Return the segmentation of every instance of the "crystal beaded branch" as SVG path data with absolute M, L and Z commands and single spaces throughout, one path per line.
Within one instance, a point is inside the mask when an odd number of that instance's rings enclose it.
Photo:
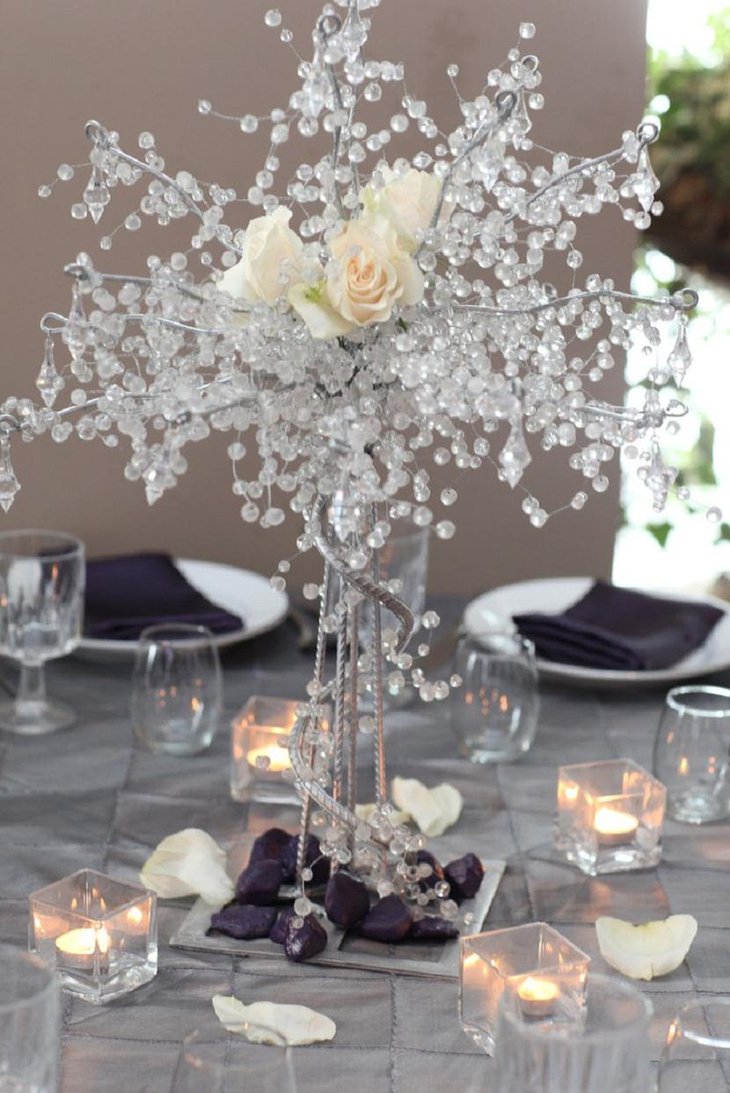
M 408 244 L 423 278 L 423 296 L 416 306 L 396 306 L 383 318 L 327 340 L 316 339 L 283 294 L 272 302 L 234 299 L 216 283 L 241 257 L 247 242 L 236 191 L 201 181 L 185 170 L 170 175 L 150 133 L 140 134 L 140 159 L 121 149 L 117 134 L 92 121 L 85 129 L 92 146 L 90 179 L 71 215 L 101 220 L 115 188 L 146 184 L 146 193 L 123 225 L 134 232 L 146 217 L 162 225 L 191 216 L 196 225 L 188 252 L 149 258 L 146 277 L 100 273 L 83 253 L 67 270 L 74 278 L 70 313 L 43 317 L 46 350 L 36 383 L 43 403 L 10 397 L 0 407 L 0 503 L 7 510 L 20 486 L 11 466 L 8 439 L 16 429 L 26 438 L 48 432 L 59 443 L 72 434 L 116 447 L 121 436 L 132 445 L 125 476 L 143 482 L 151 504 L 185 472 L 185 447 L 216 430 L 232 432 L 233 493 L 241 499 L 243 521 L 271 527 L 285 518 L 271 491 L 278 487 L 294 512 L 308 514 L 317 495 L 354 489 L 359 504 L 382 506 L 376 539 L 385 538 L 392 518 L 407 518 L 450 539 L 455 525 L 434 513 L 422 450 L 431 449 L 435 464 L 476 469 L 487 459 L 502 479 L 523 492 L 522 509 L 537 528 L 551 515 L 521 481 L 537 450 L 566 449 L 570 465 L 586 483 L 568 502 L 576 510 L 608 486 L 606 467 L 620 448 L 639 459 L 639 472 L 661 508 L 677 474 L 661 456 L 658 437 L 667 420 L 685 412 L 673 389 L 662 397 L 668 379 L 681 384 L 690 360 L 684 317 L 697 298 L 690 291 L 647 300 L 619 292 L 597 273 L 577 283 L 582 256 L 575 244 L 577 218 L 615 204 L 641 230 L 660 209 L 647 148 L 658 132 L 650 123 L 624 134 L 618 148 L 592 160 L 538 153 L 530 139 L 531 113 L 543 107 L 537 58 L 511 50 L 505 68 L 492 70 L 476 98 L 460 100 L 462 123 L 444 136 L 422 102 L 406 92 L 402 65 L 365 58 L 371 0 L 348 0 L 343 18 L 328 3 L 313 32 L 313 60 L 299 63 L 301 87 L 266 119 L 238 117 L 244 134 L 270 123 L 271 150 L 245 200 L 270 216 L 283 204 L 303 214 L 298 230 L 304 260 L 315 270 L 327 269 L 332 243 L 344 225 L 363 216 L 363 194 L 377 200 L 392 180 L 429 174 L 441 190 L 430 220 Z M 649 358 L 643 407 L 611 407 L 588 392 L 634 341 L 643 341 Z M 280 197 L 274 192 L 280 147 L 295 130 L 302 139 L 331 133 L 332 150 L 314 163 L 302 162 Z M 392 158 L 387 174 L 381 166 L 397 136 L 415 125 L 426 145 L 412 160 Z M 386 128 L 370 130 L 360 115 L 390 89 L 401 99 Z M 547 251 L 564 254 L 571 285 L 563 294 L 539 278 Z M 248 432 L 255 435 L 260 470 L 251 481 L 238 476 Z M 659 357 L 661 327 L 676 324 L 676 343 L 666 362 Z M 448 507 L 457 499 L 454 488 L 445 488 L 439 502 Z M 70 405 L 58 411 L 55 400 L 70 387 Z M 281 14 L 270 10 L 265 23 L 280 29 Z M 74 178 L 75 168 L 63 163 L 58 179 Z M 192 257 L 204 267 L 203 279 L 189 271 Z M 533 24 L 520 25 L 521 39 L 533 37 Z M 55 362 L 60 341 L 71 360 Z M 456 89 L 458 66 L 450 65 L 447 73 Z M 200 113 L 216 114 L 209 102 L 199 102 Z M 362 562 L 363 551 L 355 545 L 351 561 Z M 104 251 L 112 245 L 113 232 L 100 240 Z M 281 286 L 291 280 L 283 263 Z

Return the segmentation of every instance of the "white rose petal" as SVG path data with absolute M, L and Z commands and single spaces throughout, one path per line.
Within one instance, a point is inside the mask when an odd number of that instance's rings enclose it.
M 141 884 L 164 898 L 173 898 L 190 895 L 199 895 L 209 904 L 219 906 L 229 901 L 234 896 L 234 885 L 226 871 L 226 854 L 204 830 L 192 828 L 180 831 L 163 839 L 147 860 L 140 874 Z
M 332 1040 L 336 1033 L 336 1025 L 330 1018 L 305 1006 L 259 1002 L 245 1005 L 233 996 L 215 995 L 212 1000 L 213 1007 L 219 1020 L 228 1031 L 243 1035 L 251 1042 L 277 1045 L 283 1042 L 291 1046 L 303 1045 Z
M 413 818 L 422 832 L 429 837 L 434 837 L 442 834 L 458 820 L 463 806 L 463 799 L 459 791 L 447 782 L 430 789 L 416 779 L 406 779 L 395 777 L 392 782 L 391 790 L 393 801 L 399 808 L 408 812 Z
M 698 923 L 692 915 L 678 914 L 663 920 L 659 920 L 636 926 L 621 919 L 603 916 L 596 920 L 596 930 L 600 953 L 609 965 L 630 978 L 648 980 L 667 974 L 679 967 L 683 961 L 697 933 Z
M 288 295 L 289 303 L 306 324 L 314 339 L 322 340 L 347 335 L 352 329 L 352 325 L 334 310 L 326 294 L 323 284 L 315 285 L 300 283 L 290 289 Z

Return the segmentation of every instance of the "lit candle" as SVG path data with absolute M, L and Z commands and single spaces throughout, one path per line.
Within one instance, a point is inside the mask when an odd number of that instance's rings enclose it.
M 594 825 L 599 844 L 605 847 L 619 846 L 631 841 L 637 830 L 639 822 L 636 816 L 605 806 L 598 809 L 595 814 Z
M 108 956 L 111 939 L 105 927 L 97 927 L 79 928 L 70 930 L 58 937 L 55 942 L 56 948 L 62 957 L 62 964 L 64 968 L 72 968 L 84 971 L 93 971 L 95 959 L 98 955 L 100 972 L 108 969 Z
M 550 980 L 533 976 L 527 976 L 519 985 L 517 991 L 521 1009 L 525 1017 L 536 1018 L 543 1018 L 551 1016 L 553 1012 L 560 993 L 558 985 Z
M 257 771 L 267 771 L 273 773 L 280 773 L 289 769 L 291 765 L 288 748 L 282 746 L 278 744 L 271 744 L 252 748 L 247 753 L 247 763 Z

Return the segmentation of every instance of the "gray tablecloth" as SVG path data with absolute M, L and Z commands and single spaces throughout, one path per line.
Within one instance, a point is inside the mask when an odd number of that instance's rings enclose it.
M 594 970 L 607 971 L 597 951 L 593 922 L 600 913 L 638 919 L 690 911 L 701 925 L 687 962 L 676 972 L 645 987 L 653 1003 L 652 1049 L 656 1059 L 674 1011 L 690 998 L 730 991 L 730 830 L 726 822 L 697 828 L 667 822 L 662 864 L 654 871 L 592 879 L 548 860 L 557 764 L 626 755 L 650 767 L 652 742 L 663 697 L 662 692 L 596 692 L 543 687 L 540 729 L 531 753 L 519 764 L 475 768 L 457 758 L 442 703 L 397 712 L 388 723 L 390 769 L 433 784 L 447 779 L 460 788 L 467 803 L 458 826 L 433 845 L 439 857 L 474 849 L 489 857 L 507 859 L 508 866 L 486 924 L 493 928 L 539 919 L 551 921 L 592 956 Z M 492 1064 L 461 1031 L 457 1015 L 457 984 L 386 975 L 172 951 L 166 943 L 187 912 L 188 901 L 160 902 L 160 968 L 156 980 L 126 998 L 101 1009 L 64 996 L 62 1093 L 167 1093 L 180 1041 L 192 1028 L 214 1029 L 211 995 L 234 992 L 240 999 L 298 1002 L 332 1015 L 338 1032 L 333 1043 L 296 1049 L 294 1059 L 299 1091 L 334 1093 L 349 1089 L 380 1093 L 429 1093 L 441 1088 L 489 1090 Z M 152 848 L 167 834 L 189 826 L 201 826 L 223 844 L 249 826 L 259 829 L 273 821 L 294 823 L 296 813 L 234 803 L 228 792 L 228 737 L 224 726 L 208 754 L 183 760 L 135 749 L 127 713 L 130 665 L 92 665 L 69 659 L 50 668 L 52 691 L 79 709 L 79 723 L 69 731 L 37 740 L 0 736 L 0 940 L 24 946 L 27 937 L 27 894 L 86 865 L 132 881 Z M 299 697 L 311 670 L 311 658 L 297 650 L 294 631 L 288 623 L 273 634 L 239 646 L 224 656 L 227 711 L 232 713 L 254 692 Z M 707 1093 L 722 1088 L 710 1072 L 691 1065 L 686 1082 L 687 1093 Z

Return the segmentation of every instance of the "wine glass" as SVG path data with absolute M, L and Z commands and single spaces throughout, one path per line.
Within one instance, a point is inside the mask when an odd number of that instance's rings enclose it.
M 695 999 L 680 1007 L 670 1026 L 659 1063 L 656 1093 L 685 1093 L 700 1088 L 709 1092 L 727 1090 L 730 1086 L 730 996 L 716 996 Z
M 69 706 L 46 698 L 44 661 L 66 655 L 75 648 L 81 637 L 83 616 L 85 576 L 85 551 L 83 543 L 72 535 L 44 530 L 20 530 L 0 534 L 0 654 L 19 661 L 22 668 L 15 700 L 0 704 L 0 728 L 26 735 L 43 734 L 67 727 L 75 721 L 77 715 Z
M 211 1033 L 196 1030 L 185 1037 L 177 1062 L 170 1093 L 272 1093 L 296 1093 L 296 1088 L 291 1049 L 283 1038 L 273 1030 L 246 1024 L 245 1029 L 249 1037 L 265 1042 L 250 1042 L 242 1036 L 229 1036 L 222 1030 Z

